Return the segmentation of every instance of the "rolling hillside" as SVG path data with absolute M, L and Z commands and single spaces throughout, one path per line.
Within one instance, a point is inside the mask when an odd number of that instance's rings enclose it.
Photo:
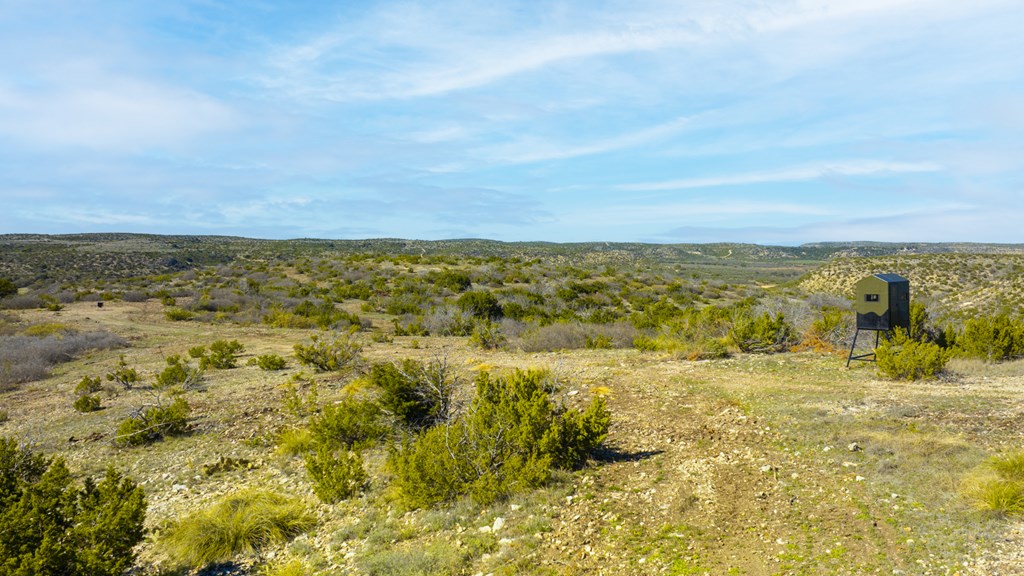
M 945 254 L 923 254 L 895 255 L 866 258 L 836 258 L 806 276 L 798 285 L 807 292 L 821 292 L 851 297 L 854 283 L 865 276 L 883 272 L 899 274 L 911 280 L 911 297 L 925 303 L 934 315 L 960 317 L 973 314 L 1006 312 L 1019 315 L 1024 301 L 1024 255 L 1017 253 L 990 254 L 968 253 L 949 253 Z

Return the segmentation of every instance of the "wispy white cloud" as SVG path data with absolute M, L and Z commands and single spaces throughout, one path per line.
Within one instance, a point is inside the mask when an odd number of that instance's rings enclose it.
M 1018 225 L 1014 214 L 993 207 L 953 202 L 931 207 L 900 210 L 881 216 L 836 217 L 816 220 L 791 226 L 750 225 L 741 223 L 731 226 L 713 227 L 694 225 L 677 227 L 656 236 L 660 241 L 683 242 L 712 242 L 727 238 L 733 241 L 766 244 L 794 244 L 823 241 L 944 242 L 954 241 L 1003 242 L 1019 242 Z
M 665 123 L 638 130 L 596 139 L 583 144 L 554 143 L 534 137 L 521 139 L 483 151 L 483 156 L 497 164 L 517 164 L 566 159 L 608 152 L 645 145 L 681 133 L 693 119 L 689 117 L 675 119 Z
M 943 168 L 934 162 L 890 162 L 866 160 L 864 161 L 844 161 L 769 171 L 762 171 L 718 176 L 686 178 L 652 182 L 645 182 L 615 185 L 614 189 L 622 191 L 660 191 L 742 185 L 751 185 L 772 183 L 809 181 L 832 176 L 863 176 L 885 174 L 935 172 Z
M 74 70 L 67 77 L 43 79 L 42 85 L 29 88 L 0 84 L 0 133 L 13 140 L 33 146 L 46 147 L 70 146 L 79 148 L 124 151 L 140 151 L 151 148 L 174 147 L 201 137 L 237 126 L 240 120 L 237 114 L 216 99 L 188 89 L 116 74 L 88 67 Z
M 343 101 L 416 98 L 481 87 L 515 76 L 567 62 L 627 54 L 730 46 L 782 35 L 799 40 L 804 32 L 817 43 L 813 51 L 801 43 L 787 42 L 770 61 L 787 69 L 799 68 L 802 61 L 819 67 L 825 58 L 841 57 L 870 44 L 873 39 L 856 32 L 877 21 L 911 19 L 906 23 L 924 26 L 933 21 L 955 18 L 978 7 L 950 0 L 873 0 L 855 3 L 838 0 L 803 0 L 786 4 L 738 3 L 695 4 L 681 10 L 677 2 L 632 3 L 622 7 L 605 6 L 601 19 L 592 17 L 590 4 L 567 9 L 572 15 L 558 19 L 559 26 L 545 25 L 544 20 L 512 24 L 492 7 L 482 8 L 474 4 L 431 4 L 429 8 L 417 3 L 382 4 L 377 10 L 304 42 L 277 47 L 268 57 L 269 68 L 259 81 L 297 96 Z M 545 2 L 535 7 L 538 12 L 556 11 Z M 988 0 L 987 6 L 1006 4 L 1005 0 Z M 820 42 L 822 34 L 831 35 L 831 42 Z
M 719 220 L 755 216 L 781 216 L 821 217 L 835 215 L 835 210 L 826 206 L 813 203 L 804 203 L 743 200 L 730 200 L 714 202 L 702 201 L 653 203 L 647 204 L 626 203 L 594 208 L 583 208 L 563 216 L 560 221 L 567 224 L 580 225 L 588 223 L 600 227 L 656 224 L 661 225 L 672 222 L 685 221 L 693 219 L 712 219 Z
M 19 216 L 25 220 L 35 222 L 48 222 L 63 225 L 95 227 L 107 230 L 117 230 L 127 226 L 151 226 L 164 224 L 165 220 L 160 217 L 149 213 L 143 214 L 99 208 L 91 208 L 79 205 L 71 207 L 58 207 L 48 206 L 45 211 L 28 208 L 19 210 Z

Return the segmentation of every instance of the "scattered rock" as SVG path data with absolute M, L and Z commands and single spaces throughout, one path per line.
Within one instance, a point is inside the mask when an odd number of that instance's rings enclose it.
M 505 525 L 506 521 L 505 521 L 504 517 L 496 517 L 491 527 L 491 531 L 495 533 L 499 532 Z

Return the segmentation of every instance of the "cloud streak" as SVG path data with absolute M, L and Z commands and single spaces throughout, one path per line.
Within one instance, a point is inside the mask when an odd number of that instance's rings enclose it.
M 653 182 L 645 182 L 614 185 L 615 190 L 631 192 L 640 191 L 663 191 L 775 183 L 808 181 L 831 177 L 871 176 L 893 174 L 937 172 L 943 168 L 934 162 L 889 162 L 866 160 L 868 161 L 842 161 L 817 165 L 774 170 L 706 177 L 684 178 Z
M 494 163 L 505 164 L 522 164 L 567 159 L 605 153 L 644 145 L 671 137 L 683 131 L 692 121 L 692 117 L 674 119 L 665 123 L 635 131 L 614 135 L 610 137 L 594 139 L 584 144 L 571 144 L 550 142 L 535 138 L 526 138 L 485 151 L 484 156 Z

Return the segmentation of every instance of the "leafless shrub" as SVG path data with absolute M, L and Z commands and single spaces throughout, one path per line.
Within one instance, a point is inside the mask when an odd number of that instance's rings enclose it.
M 22 295 L 15 295 L 2 300 L 0 304 L 3 308 L 14 310 L 35 309 L 43 307 L 43 301 L 38 295 L 30 294 L 24 294 Z
M 525 352 L 533 352 L 591 348 L 623 348 L 630 347 L 637 333 L 636 329 L 629 323 L 620 323 L 605 325 L 574 323 L 557 323 L 537 328 L 523 333 L 515 344 Z
M 511 318 L 503 318 L 500 322 L 500 331 L 507 337 L 513 339 L 520 337 L 530 329 L 531 325 Z
M 148 295 L 141 291 L 135 290 L 131 290 L 125 292 L 122 296 L 122 300 L 126 302 L 143 302 L 148 300 Z
M 82 352 L 94 349 L 110 349 L 127 345 L 124 339 L 108 332 L 89 332 L 90 333 L 53 335 L 42 338 L 18 335 L 0 337 L 0 390 L 9 390 L 18 384 L 47 377 L 49 368 L 57 364 L 69 361 Z
M 849 299 L 836 295 L 818 292 L 811 294 L 806 298 L 807 304 L 816 309 L 831 308 L 843 309 L 843 310 L 851 308 L 851 303 Z
M 793 326 L 798 333 L 804 333 L 818 316 L 817 311 L 810 306 L 806 300 L 788 298 L 780 296 L 769 296 L 761 299 L 753 310 L 755 316 L 767 313 L 774 319 L 780 314 Z
M 428 331 L 432 334 L 443 336 L 460 335 L 465 335 L 466 327 L 472 325 L 472 314 L 452 306 L 441 306 L 432 310 L 424 319 L 424 323 Z
M 73 303 L 76 299 L 76 293 L 71 291 L 61 290 L 51 294 L 55 300 L 63 304 Z

